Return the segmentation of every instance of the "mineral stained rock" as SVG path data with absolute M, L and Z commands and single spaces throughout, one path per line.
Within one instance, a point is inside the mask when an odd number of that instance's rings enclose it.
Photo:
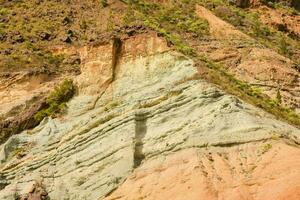
M 300 177 L 300 151 L 297 145 L 300 141 L 300 130 L 286 123 L 279 121 L 269 114 L 221 91 L 217 87 L 202 80 L 192 60 L 169 49 L 163 39 L 151 34 L 132 37 L 123 41 L 117 66 L 112 65 L 112 44 L 92 48 L 87 47 L 80 50 L 82 65 L 81 74 L 75 78 L 79 88 L 79 94 L 68 103 L 67 114 L 55 119 L 47 118 L 38 126 L 32 130 L 28 130 L 12 137 L 0 146 L 0 199 L 9 200 L 28 195 L 56 200 L 69 199 L 75 200 L 92 199 L 196 199 L 299 199 Z M 37 182 L 40 189 L 34 194 L 32 188 L 36 188 Z

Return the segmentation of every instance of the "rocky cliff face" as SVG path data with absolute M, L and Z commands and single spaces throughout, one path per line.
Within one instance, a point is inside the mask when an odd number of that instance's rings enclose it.
M 68 113 L 57 119 L 47 118 L 37 127 L 14 136 L 1 146 L 0 154 L 1 170 L 1 184 L 0 199 L 32 198 L 36 196 L 40 199 L 119 199 L 196 199 L 202 198 L 211 199 L 263 199 L 275 197 L 271 199 L 299 199 L 300 176 L 299 149 L 300 133 L 299 129 L 277 120 L 271 115 L 242 101 L 235 97 L 227 94 L 202 79 L 192 60 L 169 49 L 165 40 L 153 34 L 145 34 L 132 37 L 123 41 L 117 57 L 112 44 L 90 48 L 86 47 L 79 50 L 82 61 L 82 74 L 75 78 L 79 88 L 79 94 L 68 103 Z M 37 189 L 41 184 L 43 189 Z
M 296 113 L 300 113 L 299 56 L 299 16 L 295 10 L 277 1 L 273 2 L 240 0 L 220 1 L 171 1 L 165 0 L 141 1 L 94 1 L 90 0 L 61 2 L 29 1 L 23 2 L 8 1 L 3 3 L 4 9 L 0 9 L 0 199 L 7 200 L 94 200 L 162 200 L 169 199 L 187 200 L 209 199 L 248 200 L 283 199 L 300 200 L 300 142 L 299 117 Z M 41 122 L 36 120 L 36 114 L 44 110 L 56 86 L 65 79 L 71 79 L 78 90 L 73 98 L 61 106 L 60 113 L 50 113 Z M 49 22 L 50 32 L 34 32 L 18 27 L 18 32 L 13 32 L 11 25 L 3 33 L 1 22 L 15 23 L 20 16 L 20 12 L 29 14 L 24 19 L 32 28 Z M 24 68 L 6 68 L 13 55 L 18 62 L 12 63 L 14 67 L 24 62 Z M 41 22 L 33 20 L 37 11 L 42 11 Z M 17 44 L 10 40 L 12 35 L 24 39 Z M 274 39 L 280 39 L 278 45 Z

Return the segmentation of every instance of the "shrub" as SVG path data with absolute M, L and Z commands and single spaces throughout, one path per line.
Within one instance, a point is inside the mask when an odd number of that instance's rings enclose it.
M 219 6 L 214 9 L 216 15 L 226 21 L 234 25 L 235 26 L 242 26 L 244 22 L 244 17 L 243 13 L 239 12 L 239 10 L 233 8 L 229 9 L 231 8 L 224 6 Z
M 46 105 L 44 109 L 40 110 L 34 117 L 36 121 L 40 122 L 45 117 L 50 116 L 54 117 L 56 116 L 63 111 L 66 107 L 66 102 L 70 100 L 73 96 L 74 95 L 76 90 L 75 85 L 74 85 L 72 80 L 66 80 L 61 84 L 55 88 L 53 92 L 51 92 L 46 101 Z
M 285 36 L 281 36 L 279 39 L 278 45 L 279 44 L 280 53 L 286 55 L 290 54 L 289 45 L 284 37 Z
M 271 33 L 271 32 L 267 26 L 262 25 L 260 21 L 259 20 L 259 16 L 255 13 L 250 16 L 252 21 L 252 27 L 254 35 L 258 37 L 263 37 L 263 38 L 270 35 Z
M 84 30 L 86 30 L 88 27 L 88 22 L 86 20 L 82 20 L 80 24 L 80 28 Z
M 181 33 L 192 33 L 198 36 L 202 36 L 209 33 L 209 25 L 207 21 L 208 20 L 202 19 L 197 17 L 192 14 L 184 12 L 178 7 L 175 6 L 171 8 L 160 8 L 157 13 L 154 13 L 159 22 L 169 30 L 172 30 Z
M 8 14 L 8 10 L 5 8 L 0 8 L 0 16 L 3 15 L 4 15 Z
M 278 104 L 281 104 L 282 102 L 282 96 L 279 89 L 278 89 L 276 94 L 276 98 L 278 102 Z
M 131 23 L 136 21 L 136 17 L 133 9 L 129 4 L 129 6 L 126 13 L 123 18 L 123 24 L 130 25 L 128 24 L 132 24 Z
M 108 4 L 107 0 L 100 0 L 100 3 L 102 7 L 104 7 L 108 6 Z

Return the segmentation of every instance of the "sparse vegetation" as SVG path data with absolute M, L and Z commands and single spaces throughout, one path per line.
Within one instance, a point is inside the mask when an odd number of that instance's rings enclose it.
M 251 14 L 253 15 L 249 15 L 251 16 L 252 24 L 253 33 L 252 34 L 257 37 L 263 38 L 267 37 L 271 35 L 271 32 L 268 27 L 261 24 L 259 20 L 259 16 L 255 13 Z
M 170 6 L 164 7 L 158 4 L 146 2 L 141 0 L 136 1 L 132 1 L 130 5 L 134 8 L 140 12 L 136 14 L 136 19 L 142 19 L 145 25 L 154 30 L 158 32 L 168 40 L 170 44 L 173 44 L 176 49 L 181 52 L 185 54 L 191 55 L 195 55 L 194 50 L 187 45 L 182 38 L 198 38 L 203 37 L 209 35 L 209 26 L 207 21 L 196 16 L 194 10 L 194 2 L 184 1 L 185 3 L 180 1 L 176 2 Z
M 284 55 L 290 55 L 291 53 L 289 46 L 289 45 L 286 40 L 284 36 L 282 34 L 278 39 L 279 40 L 278 42 L 280 53 Z
M 108 4 L 107 0 L 100 0 L 100 3 L 102 7 L 104 7 L 108 6 Z
M 145 102 L 143 102 L 136 107 L 140 108 L 147 108 L 155 106 L 161 104 L 162 102 L 167 100 L 172 97 L 180 95 L 183 91 L 179 90 L 175 91 L 171 91 L 164 95 L 158 98 L 149 100 Z
M 271 139 L 274 140 L 279 140 L 281 136 L 281 135 L 275 132 L 273 134 L 272 132 Z
M 26 148 L 20 147 L 18 148 L 16 148 L 12 153 L 11 157 L 15 157 L 16 156 L 18 158 L 22 158 L 23 157 L 26 150 L 24 149 Z
M 79 165 L 81 162 L 82 161 L 76 160 L 75 163 L 75 165 Z
M 268 6 L 275 9 L 283 9 L 287 11 L 288 11 L 289 14 L 295 15 L 299 15 L 299 11 L 297 9 L 296 11 L 297 5 L 296 5 L 297 3 L 295 2 L 299 0 L 288 0 L 284 1 L 272 0 L 262 0 L 262 4 L 263 3 Z
M 268 143 L 264 143 L 266 144 L 263 144 L 261 148 L 262 154 L 264 154 L 268 152 L 272 147 L 272 144 Z
M 79 186 L 80 186 L 86 182 L 86 177 L 82 177 L 78 178 L 78 180 L 76 181 L 76 185 Z
M 73 1 L 38 1 L 34 0 L 20 1 L 12 1 L 0 0 L 0 71 L 15 71 L 45 68 L 55 71 L 62 71 L 67 68 L 62 62 L 58 63 L 51 63 L 54 56 L 51 51 L 52 46 L 73 45 L 78 45 L 97 40 L 100 35 L 106 31 L 107 15 L 106 14 L 107 10 L 101 8 L 109 5 L 106 0 L 93 1 L 91 0 L 85 0 L 80 3 Z M 117 24 L 122 24 L 121 20 L 116 15 L 110 20 Z M 118 15 L 122 16 L 122 11 L 118 10 Z M 102 18 L 104 15 L 106 18 Z
M 246 83 L 237 79 L 231 74 L 220 64 L 213 62 L 204 56 L 198 54 L 194 48 L 190 46 L 189 42 L 191 38 L 189 36 L 188 29 L 186 32 L 182 32 L 183 30 L 178 27 L 170 25 L 165 25 L 164 17 L 157 17 L 157 13 L 151 10 L 159 10 L 163 9 L 159 5 L 155 4 L 150 4 L 140 0 L 131 5 L 136 8 L 140 13 L 140 17 L 148 27 L 157 31 L 169 41 L 179 51 L 188 56 L 192 57 L 195 61 L 199 61 L 206 64 L 204 67 L 208 68 L 208 75 L 205 77 L 208 81 L 216 84 L 226 91 L 243 99 L 249 102 L 258 107 L 262 108 L 278 117 L 296 125 L 300 126 L 300 117 L 292 110 L 288 108 L 282 106 L 279 102 L 275 101 L 266 95 L 262 94 L 260 90 L 255 87 L 253 87 Z M 262 29 L 257 27 L 258 35 L 265 35 L 265 33 L 259 33 Z M 186 6 L 191 9 L 193 3 L 188 3 Z
M 48 97 L 46 101 L 46 104 L 45 108 L 36 113 L 35 118 L 36 121 L 40 121 L 44 118 L 48 116 L 50 116 L 54 117 L 60 114 L 66 107 L 66 102 L 72 98 L 75 93 L 76 89 L 74 85 L 72 80 L 65 80 L 62 84 L 55 88 L 55 89 Z
M 280 30 L 277 30 L 266 25 L 262 24 L 259 18 L 259 14 L 253 10 L 249 10 L 241 9 L 229 4 L 228 1 L 212 0 L 196 0 L 196 2 L 205 7 L 211 10 L 219 17 L 233 25 L 243 32 L 257 39 L 257 41 L 267 47 L 275 50 L 279 53 L 292 59 L 296 62 L 300 62 L 298 54 L 296 53 L 300 45 L 300 41 L 291 37 L 287 34 L 283 34 Z M 288 13 L 295 14 L 298 12 L 291 7 L 285 6 L 281 3 L 276 3 L 271 0 L 266 1 L 274 4 L 275 8 L 279 6 L 284 9 Z
M 225 70 L 222 65 L 213 62 L 202 55 L 198 54 L 192 43 L 200 39 L 209 37 L 209 26 L 207 21 L 196 16 L 194 10 L 196 2 L 210 9 L 218 16 L 255 38 L 261 43 L 297 60 L 293 53 L 299 46 L 299 42 L 278 31 L 264 25 L 260 22 L 258 14 L 252 11 L 240 9 L 221 0 L 185 0 L 175 1 L 171 4 L 158 4 L 150 1 L 136 0 L 127 1 L 128 7 L 124 13 L 115 12 L 105 0 L 93 1 L 88 1 L 82 8 L 78 9 L 78 5 L 69 5 L 64 2 L 58 2 L 43 1 L 37 4 L 32 0 L 16 2 L 0 1 L 2 7 L 0 11 L 1 19 L 9 18 L 9 23 L 0 22 L 0 69 L 6 68 L 11 70 L 23 68 L 44 67 L 60 68 L 65 56 L 52 54 L 46 47 L 50 44 L 71 44 L 84 44 L 90 41 L 97 41 L 97 36 L 105 32 L 112 32 L 126 25 L 142 24 L 164 36 L 175 49 L 192 58 L 197 62 L 204 63 L 203 68 L 207 68 L 208 73 L 205 78 L 209 81 L 218 85 L 223 89 L 277 116 L 300 126 L 300 119 L 292 110 L 282 106 L 278 97 L 275 101 L 265 95 L 257 88 L 237 79 Z M 46 116 L 55 116 L 65 108 L 65 103 L 74 93 L 75 89 L 73 84 L 67 81 L 49 96 L 46 107 L 35 115 L 35 120 L 40 121 Z M 100 16 L 105 11 L 107 19 L 102 19 L 105 23 L 99 25 L 95 16 Z M 81 16 L 88 16 L 84 19 L 76 20 Z M 79 11 L 74 14 L 71 9 Z M 24 11 L 28 16 L 23 16 Z M 106 10 L 99 7 L 107 7 Z
M 276 98 L 278 102 L 278 104 L 281 104 L 282 102 L 282 97 L 279 89 L 278 89 L 276 94 Z
M 123 18 L 123 24 L 130 25 L 132 25 L 130 24 L 136 21 L 135 14 L 136 16 L 134 9 L 133 10 L 132 6 L 129 5 L 126 13 Z

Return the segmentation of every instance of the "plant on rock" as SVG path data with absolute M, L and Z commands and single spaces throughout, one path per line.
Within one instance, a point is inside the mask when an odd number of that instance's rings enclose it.
M 49 116 L 55 117 L 56 116 L 63 111 L 66 107 L 66 102 L 70 100 L 74 95 L 76 90 L 76 88 L 72 80 L 64 80 L 59 86 L 55 88 L 53 92 L 51 92 L 46 101 L 46 104 L 45 108 L 36 113 L 34 117 L 36 121 L 40 122 L 42 120 L 46 117 Z

